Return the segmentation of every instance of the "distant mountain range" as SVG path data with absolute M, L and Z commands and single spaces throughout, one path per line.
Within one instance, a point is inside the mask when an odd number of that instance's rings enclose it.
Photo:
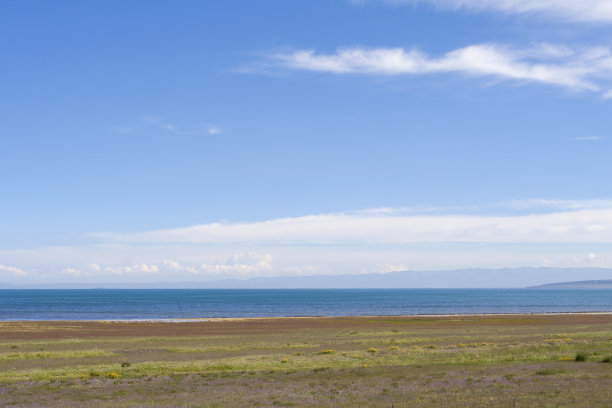
M 612 289 L 612 279 L 608 280 L 591 280 L 568 282 L 552 283 L 541 285 L 534 286 L 530 288 L 545 289 Z
M 535 268 L 525 267 L 520 268 L 486 269 L 468 269 L 437 271 L 404 271 L 381 274 L 377 273 L 344 275 L 287 276 L 273 277 L 262 277 L 247 279 L 230 279 L 210 281 L 172 282 L 120 282 L 110 283 L 90 282 L 52 283 L 20 286 L 0 283 L 0 289 L 92 289 L 96 288 L 155 289 L 169 288 L 184 289 L 258 289 L 323 288 L 513 288 L 536 287 L 543 288 L 568 287 L 612 287 L 612 269 L 596 268 Z M 576 282 L 576 276 L 587 277 L 592 280 Z M 567 283 L 549 283 L 551 282 L 569 282 Z

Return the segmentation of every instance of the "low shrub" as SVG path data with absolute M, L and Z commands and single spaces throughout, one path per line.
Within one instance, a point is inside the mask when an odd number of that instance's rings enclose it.
M 577 353 L 575 357 L 575 361 L 579 362 L 583 362 L 587 360 L 587 355 L 584 353 Z
M 317 353 L 320 354 L 334 354 L 335 352 L 335 350 L 331 349 L 326 349 L 328 350 L 323 350 Z
M 124 361 L 121 363 L 121 367 L 126 368 L 131 366 L 131 363 L 128 361 Z
M 604 358 L 603 358 L 601 362 L 604 363 L 612 363 L 612 356 L 608 356 Z

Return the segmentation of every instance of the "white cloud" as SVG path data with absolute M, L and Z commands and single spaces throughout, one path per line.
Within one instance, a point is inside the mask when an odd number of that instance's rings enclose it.
M 438 73 L 459 73 L 477 76 L 489 76 L 502 79 L 541 83 L 558 86 L 575 91 L 596 91 L 610 87 L 608 83 L 612 81 L 612 54 L 607 47 L 596 47 L 574 50 L 564 46 L 549 44 L 540 44 L 530 48 L 519 50 L 496 44 L 489 44 L 472 45 L 450 51 L 440 56 L 434 57 L 416 49 L 392 48 L 367 48 L 361 47 L 341 48 L 330 54 L 318 53 L 313 50 L 300 50 L 272 55 L 271 60 L 276 64 L 284 68 L 338 74 L 356 74 L 389 76 L 433 74 Z
M 373 273 L 382 273 L 402 270 L 425 271 L 478 267 L 489 268 L 532 266 L 548 266 L 572 268 L 589 267 L 612 267 L 612 200 L 558 200 L 532 199 L 468 208 L 469 214 L 461 214 L 462 208 L 386 208 L 237 223 L 224 222 L 133 234 L 109 233 L 96 235 L 100 242 L 79 246 L 18 249 L 0 249 L 1 262 L 15 267 L 0 266 L 1 281 L 9 283 L 47 283 L 72 281 L 98 283 L 103 282 L 180 282 L 263 276 Z M 577 268 L 570 280 L 586 279 Z M 15 271 L 28 271 L 26 276 Z
M 241 275 L 261 275 L 274 270 L 272 263 L 272 256 L 269 254 L 259 254 L 255 252 L 248 252 L 246 253 L 237 253 L 228 258 L 224 265 L 202 265 L 202 270 L 209 272 L 226 274 L 229 273 Z
M 76 268 L 70 267 L 72 268 L 67 268 L 63 269 L 60 273 L 64 275 L 70 275 L 76 277 L 86 276 L 90 276 L 91 274 L 87 271 L 81 270 L 83 269 Z
M 242 253 L 236 253 L 229 256 L 225 262 L 197 263 L 190 263 L 180 262 L 173 259 L 165 259 L 160 265 L 148 263 L 125 265 L 116 265 L 100 266 L 96 264 L 89 265 L 85 268 L 75 267 L 61 269 L 60 274 L 76 277 L 91 277 L 99 279 L 110 276 L 140 277 L 148 275 L 168 277 L 183 277 L 199 275 L 218 278 L 223 277 L 248 277 L 268 275 L 274 271 L 271 254 L 261 254 L 251 251 Z
M 608 0 L 358 0 L 354 3 L 381 2 L 400 5 L 405 4 L 411 5 L 424 4 L 430 4 L 442 10 L 464 10 L 476 12 L 498 12 L 506 14 L 523 14 L 540 15 L 547 18 L 552 17 L 566 21 L 581 22 L 608 23 L 612 22 L 612 3 Z
M 249 252 L 245 253 L 237 253 L 230 256 L 225 262 L 219 263 L 208 263 L 197 265 L 184 265 L 174 260 L 164 260 L 164 265 L 169 269 L 175 272 L 191 274 L 192 275 L 216 275 L 239 276 L 259 276 L 274 271 L 272 263 L 272 256 L 268 254 L 261 255 L 255 252 Z
M 24 276 L 29 274 L 25 271 L 21 269 L 15 267 L 3 265 L 0 264 L 0 271 L 4 271 L 9 272 L 16 276 Z
M 0 249 L 0 257 L 6 259 L 13 258 L 12 264 L 25 268 L 35 262 L 36 269 L 30 268 L 27 276 L 16 276 L 5 274 L 0 281 L 15 284 L 36 284 L 74 282 L 88 282 L 96 285 L 106 282 L 142 283 L 204 281 L 234 278 L 248 278 L 260 276 L 282 276 L 327 275 L 392 272 L 399 270 L 421 271 L 452 270 L 477 267 L 490 269 L 507 267 L 544 266 L 571 268 L 594 267 L 612 267 L 612 246 L 608 243 L 545 244 L 533 243 L 518 244 L 458 243 L 439 242 L 435 243 L 424 243 L 380 245 L 339 244 L 331 245 L 247 245 L 229 244 L 225 245 L 191 244 L 127 245 L 123 247 L 73 248 L 71 252 L 77 254 L 77 258 L 58 257 L 55 252 L 48 248 L 22 250 L 17 253 Z M 588 272 L 575 268 L 566 280 L 605 279 L 610 277 L 610 272 L 605 270 Z M 97 273 L 86 266 L 77 265 L 78 258 L 85 259 L 84 265 L 87 259 L 107 259 L 109 264 L 100 264 L 101 270 Z M 134 265 L 158 265 L 159 273 L 143 273 L 135 270 Z M 233 255 L 251 253 L 255 248 L 259 258 L 253 256 L 250 260 Z M 128 264 L 120 263 L 127 255 L 137 261 Z M 481 284 L 477 278 L 462 284 L 476 286 Z M 596 258 L 588 257 L 590 253 L 596 254 Z M 168 256 L 166 263 L 161 257 Z
M 141 263 L 143 264 L 136 264 L 129 266 L 108 266 L 100 270 L 106 274 L 118 275 L 133 274 L 159 274 L 160 270 L 159 266 L 152 264 Z
M 193 266 L 187 266 L 183 265 L 177 261 L 170 259 L 165 259 L 163 263 L 165 267 L 173 273 L 185 273 L 194 275 L 198 275 L 200 272 L 200 268 Z
M 99 238 L 111 241 L 134 244 L 139 243 L 159 244 L 178 243 L 218 244 L 237 243 L 260 244 L 302 244 L 319 245 L 355 243 L 371 243 L 394 244 L 422 242 L 485 242 L 489 243 L 600 242 L 612 243 L 612 207 L 594 209 L 587 209 L 540 214 L 501 216 L 479 215 L 430 215 L 340 214 L 314 215 L 247 223 L 213 223 L 183 228 L 162 230 L 132 234 L 95 234 Z
M 78 267 L 71 267 L 65 268 L 60 271 L 60 274 L 67 275 L 71 275 L 77 277 L 89 277 L 94 276 L 98 278 L 105 275 L 137 275 L 156 274 L 160 273 L 160 269 L 158 265 L 142 263 L 143 264 L 135 264 L 127 266 L 125 265 L 119 265 L 102 267 L 96 264 L 91 264 L 84 268 Z
M 164 260 L 164 265 L 170 269 L 175 271 L 179 271 L 183 270 L 184 267 L 178 262 L 174 260 L 169 259 L 165 259 L 167 260 Z
M 574 261 L 578 264 L 584 265 L 585 264 L 591 267 L 604 267 L 608 264 L 606 263 L 604 258 L 600 254 L 593 252 L 591 252 L 583 258 L 579 258 Z
M 384 264 L 379 270 L 380 273 L 384 273 L 397 272 L 406 271 L 410 269 L 407 265 L 401 264 Z

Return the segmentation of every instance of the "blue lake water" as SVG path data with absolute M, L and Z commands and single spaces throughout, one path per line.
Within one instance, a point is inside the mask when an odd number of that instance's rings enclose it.
M 243 317 L 295 316 L 401 315 L 443 314 L 593 312 L 612 312 L 612 289 L 606 289 L 367 289 L 223 290 L 97 290 L 0 290 L 0 320 L 112 320 Z

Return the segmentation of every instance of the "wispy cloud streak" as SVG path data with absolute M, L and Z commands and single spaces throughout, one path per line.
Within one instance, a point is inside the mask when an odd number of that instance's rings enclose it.
M 517 14 L 540 15 L 544 17 L 573 22 L 612 23 L 612 3 L 608 0 L 354 0 L 358 4 L 362 3 L 381 2 L 397 5 L 407 5 L 430 4 L 442 10 L 465 10 L 475 12 L 495 12 L 507 14 Z
M 576 50 L 561 45 L 543 44 L 525 49 L 516 49 L 497 44 L 488 43 L 472 45 L 450 51 L 440 56 L 431 56 L 417 49 L 391 48 L 369 48 L 359 47 L 341 48 L 332 53 L 319 53 L 313 50 L 297 50 L 292 52 L 275 54 L 270 57 L 272 64 L 284 69 L 299 70 L 337 74 L 355 74 L 385 76 L 392 76 L 459 73 L 474 76 L 488 76 L 509 80 L 540 83 L 558 86 L 575 91 L 600 91 L 609 89 L 612 85 L 612 53 L 608 47 L 594 47 Z M 608 97 L 612 94 L 606 92 L 603 97 Z

